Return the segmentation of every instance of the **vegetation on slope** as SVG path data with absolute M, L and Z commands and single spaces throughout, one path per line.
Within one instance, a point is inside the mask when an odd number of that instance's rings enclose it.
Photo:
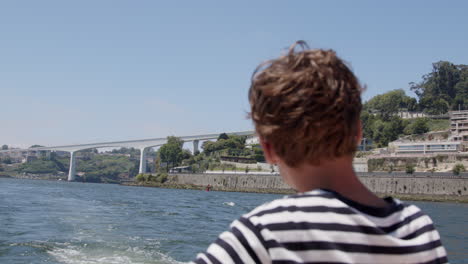
M 116 156 L 95 154 L 77 159 L 76 172 L 80 172 L 81 176 L 77 176 L 77 181 L 96 182 L 118 182 L 120 177 L 127 176 L 135 176 L 138 172 L 138 161 L 127 156 Z M 17 173 L 36 174 L 47 174 L 56 175 L 61 173 L 67 175 L 69 168 L 69 157 L 59 158 L 52 152 L 50 158 L 44 157 L 19 165 L 16 171 Z
M 468 65 L 458 65 L 445 61 L 434 63 L 431 72 L 423 76 L 421 81 L 416 83 L 410 83 L 410 88 L 417 95 L 417 99 L 406 95 L 403 90 L 395 90 L 376 96 L 364 103 L 361 117 L 364 137 L 371 139 L 376 147 L 384 147 L 402 135 L 420 135 L 429 131 L 437 131 L 449 129 L 449 120 L 425 118 L 409 119 L 404 120 L 395 115 L 401 110 L 418 111 L 433 115 L 444 114 L 449 110 L 468 109 Z M 192 154 L 190 151 L 183 149 L 183 142 L 175 137 L 168 137 L 168 143 L 164 145 L 156 152 L 150 151 L 147 155 L 155 157 L 155 164 L 148 164 L 150 169 L 157 172 L 168 172 L 171 168 L 179 166 L 189 166 L 193 172 L 200 172 L 210 169 L 235 170 L 240 169 L 230 165 L 220 163 L 222 157 L 241 157 L 245 161 L 254 163 L 264 161 L 263 153 L 259 145 L 245 146 L 245 137 L 229 136 L 223 133 L 216 142 L 206 141 L 202 147 L 204 151 Z M 99 155 L 96 150 L 85 150 L 89 155 L 78 158 L 76 171 L 84 173 L 80 180 L 98 182 L 111 182 L 116 181 L 123 176 L 135 176 L 138 172 L 139 150 L 132 148 L 122 148 L 111 151 L 112 154 L 123 154 L 121 155 Z M 68 173 L 69 159 L 51 155 L 50 159 L 45 157 L 19 165 L 16 170 L 18 173 L 49 174 Z M 5 164 L 11 164 L 11 159 L 6 157 L 1 160 Z M 8 145 L 2 145 L 2 150 L 8 150 Z
M 155 168 L 159 172 L 167 172 L 172 168 L 179 166 L 189 166 L 191 171 L 196 172 L 200 172 L 217 169 L 226 170 L 234 170 L 233 165 L 221 164 L 221 159 L 226 157 L 233 159 L 240 158 L 246 162 L 254 163 L 259 162 L 264 162 L 263 151 L 259 145 L 245 146 L 246 137 L 242 136 L 228 135 L 222 132 L 216 141 L 205 141 L 202 146 L 203 152 L 198 152 L 193 154 L 189 151 L 183 149 L 180 139 L 173 137 L 168 137 L 168 141 L 165 145 L 161 146 L 157 153 Z
M 449 130 L 449 121 L 445 120 L 428 118 L 406 119 L 404 120 L 397 116 L 398 111 L 423 112 L 430 115 L 438 115 L 447 113 L 448 110 L 468 109 L 468 65 L 455 65 L 449 62 L 442 61 L 433 64 L 433 71 L 423 76 L 421 83 L 410 83 L 410 89 L 416 93 L 418 99 L 406 95 L 402 89 L 394 90 L 388 92 L 374 97 L 364 104 L 361 116 L 364 137 L 371 139 L 374 143 L 374 147 L 386 147 L 388 143 L 397 139 L 403 135 L 419 135 L 431 131 Z
M 415 92 L 419 100 L 417 108 L 429 114 L 444 114 L 449 110 L 468 109 L 468 65 L 456 65 L 447 61 L 440 61 L 433 64 L 432 72 L 425 74 L 420 82 L 416 83 L 410 83 L 411 90 Z

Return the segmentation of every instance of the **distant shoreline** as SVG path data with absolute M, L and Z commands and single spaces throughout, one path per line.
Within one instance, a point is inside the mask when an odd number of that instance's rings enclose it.
M 376 193 L 380 197 L 385 197 L 390 196 L 401 200 L 408 201 L 435 202 L 445 202 L 464 203 L 468 203 L 468 196 L 446 195 L 417 194 L 396 194 Z M 196 190 L 205 191 L 206 187 L 190 184 L 178 184 L 144 183 L 123 183 L 119 185 L 125 186 L 148 187 L 156 188 L 173 189 L 179 189 Z M 261 193 L 270 194 L 282 194 L 287 195 L 297 193 L 292 189 L 264 189 L 256 188 L 240 189 L 220 188 L 216 187 L 212 189 L 212 191 L 231 192 Z
M 386 193 L 377 192 L 375 193 L 381 197 L 391 196 L 403 200 L 412 201 L 435 202 L 445 202 L 464 203 L 468 203 L 468 195 L 464 195 L 430 194 L 412 194 Z M 212 191 L 233 192 L 259 193 L 276 194 L 280 194 L 287 195 L 296 193 L 293 189 L 279 188 L 251 188 L 247 187 L 233 188 L 222 186 L 214 186 L 212 183 Z M 120 183 L 120 185 L 126 186 L 149 187 L 171 189 L 205 190 L 206 185 L 201 185 L 181 183 L 175 183 L 172 181 L 165 183 L 158 183 L 154 182 L 148 183 L 144 183 L 128 182 Z M 12 175 L 0 174 L 0 178 L 21 179 L 46 180 L 55 181 L 58 179 L 52 177 L 44 179 L 34 177 L 16 177 Z

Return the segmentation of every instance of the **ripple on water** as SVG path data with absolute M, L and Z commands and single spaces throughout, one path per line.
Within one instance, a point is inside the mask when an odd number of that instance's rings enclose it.
M 0 263 L 57 264 L 73 264 L 116 263 L 120 264 L 141 263 L 158 263 L 171 264 L 191 260 L 199 252 L 204 250 L 223 231 L 229 228 L 229 224 L 235 219 L 259 205 L 282 196 L 279 195 L 215 192 L 133 187 L 101 184 L 61 183 L 46 181 L 39 181 L 8 179 L 0 179 Z M 432 217 L 442 236 L 442 240 L 448 251 L 451 264 L 468 263 L 468 232 L 466 221 L 468 217 L 468 204 L 432 203 L 416 203 Z

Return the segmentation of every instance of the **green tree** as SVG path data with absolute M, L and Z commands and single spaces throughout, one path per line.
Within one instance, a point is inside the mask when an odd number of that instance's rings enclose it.
M 410 83 L 410 89 L 415 92 L 419 99 L 420 107 L 426 112 L 430 114 L 444 114 L 450 109 L 455 110 L 459 107 L 463 109 L 468 108 L 468 65 L 456 65 L 447 61 L 440 61 L 433 64 L 432 72 L 424 75 L 421 82 L 417 83 Z
M 225 133 L 221 133 L 218 138 L 218 140 L 225 139 L 223 140 L 229 139 L 229 136 Z
M 66 172 L 68 171 L 68 165 L 63 164 L 63 162 L 57 158 L 57 154 L 54 152 L 52 152 L 50 156 L 50 161 L 52 161 L 58 169 L 59 171 Z
M 129 177 L 134 177 L 138 174 L 139 170 L 139 161 L 135 160 L 133 162 L 133 166 L 129 168 L 129 173 L 128 171 Z
M 405 94 L 404 90 L 399 89 L 397 90 L 393 90 L 383 94 L 375 96 L 364 104 L 364 109 L 369 111 L 378 113 L 381 118 L 385 121 L 389 120 L 389 119 L 399 111 L 403 109 L 408 109 L 410 105 L 412 109 L 416 109 L 416 101 L 413 97 L 413 99 Z
M 399 135 L 403 133 L 404 127 L 403 120 L 396 116 L 392 116 L 389 121 L 383 121 L 382 119 L 378 119 L 373 122 L 372 129 L 372 138 L 375 142 L 378 147 L 384 147 L 388 145 L 388 143 L 397 139 Z
M 385 133 L 388 140 L 388 142 L 396 140 L 403 132 L 405 126 L 404 125 L 403 119 L 400 118 L 394 115 L 386 125 L 385 128 Z
M 127 148 L 123 147 L 118 149 L 114 149 L 110 152 L 116 154 L 128 154 L 133 157 L 139 157 L 140 155 L 140 150 L 132 147 L 133 148 Z M 148 152 L 148 154 L 152 153 L 153 152 Z
M 406 173 L 409 174 L 413 174 L 415 171 L 415 169 L 414 165 L 408 164 L 406 167 Z
M 221 151 L 224 153 L 229 155 L 240 156 L 243 152 L 245 148 L 245 144 L 246 136 L 238 136 L 232 135 L 225 139 L 222 137 L 215 142 L 211 141 L 205 141 L 202 146 L 203 150 L 204 150 L 205 154 L 209 155 L 213 153 L 213 152 L 217 152 Z
M 217 150 L 217 146 L 216 142 L 210 141 L 205 141 L 202 146 L 204 152 L 209 155 L 211 153 Z
M 183 142 L 180 138 L 172 136 L 167 137 L 167 143 L 160 147 L 159 151 L 158 151 L 162 162 L 164 162 L 168 165 L 167 167 L 167 171 L 168 169 L 176 166 L 182 161 L 183 157 Z
M 363 137 L 367 138 L 371 138 L 374 139 L 373 132 L 374 123 L 378 118 L 372 114 L 367 111 L 368 110 L 363 110 L 361 113 L 361 123 L 363 135 Z
M 465 169 L 465 168 L 463 164 L 457 164 L 453 167 L 452 171 L 454 175 L 458 175 L 466 170 Z
M 181 160 L 187 160 L 191 159 L 193 155 L 192 154 L 190 151 L 191 150 L 185 149 L 183 149 L 181 155 Z
M 253 145 L 252 148 L 253 153 L 254 151 L 254 156 L 253 154 L 254 159 L 258 162 L 265 162 L 265 159 L 263 151 L 260 145 Z
M 165 183 L 168 179 L 168 175 L 165 173 L 160 173 L 156 176 L 155 181 L 161 183 Z
M 144 174 L 137 174 L 135 178 L 135 181 L 139 182 L 143 182 L 146 181 L 145 176 Z
M 160 172 L 162 170 L 161 163 L 160 153 L 158 151 L 158 153 L 154 160 L 154 164 L 155 172 Z
M 407 110 L 413 112 L 418 110 L 418 103 L 416 99 L 408 96 L 405 100 L 405 103 Z
M 53 161 L 38 159 L 39 160 L 34 160 L 28 163 L 24 163 L 19 166 L 18 169 L 19 172 L 29 173 L 36 174 L 47 174 L 45 173 L 56 174 L 59 170 L 59 169 Z
M 424 118 L 418 118 L 413 124 L 413 134 L 423 134 L 429 131 L 428 119 Z

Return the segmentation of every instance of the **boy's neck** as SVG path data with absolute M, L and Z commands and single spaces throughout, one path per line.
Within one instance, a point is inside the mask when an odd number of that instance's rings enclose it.
M 323 162 L 318 166 L 306 164 L 294 168 L 286 166 L 282 169 L 283 176 L 287 182 L 295 187 L 298 192 L 306 192 L 315 189 L 326 189 L 334 191 L 350 199 L 363 204 L 373 206 L 380 207 L 387 206 L 386 202 L 375 195 L 362 184 L 355 173 L 352 165 L 353 157 L 351 156 L 347 156 L 328 161 Z

